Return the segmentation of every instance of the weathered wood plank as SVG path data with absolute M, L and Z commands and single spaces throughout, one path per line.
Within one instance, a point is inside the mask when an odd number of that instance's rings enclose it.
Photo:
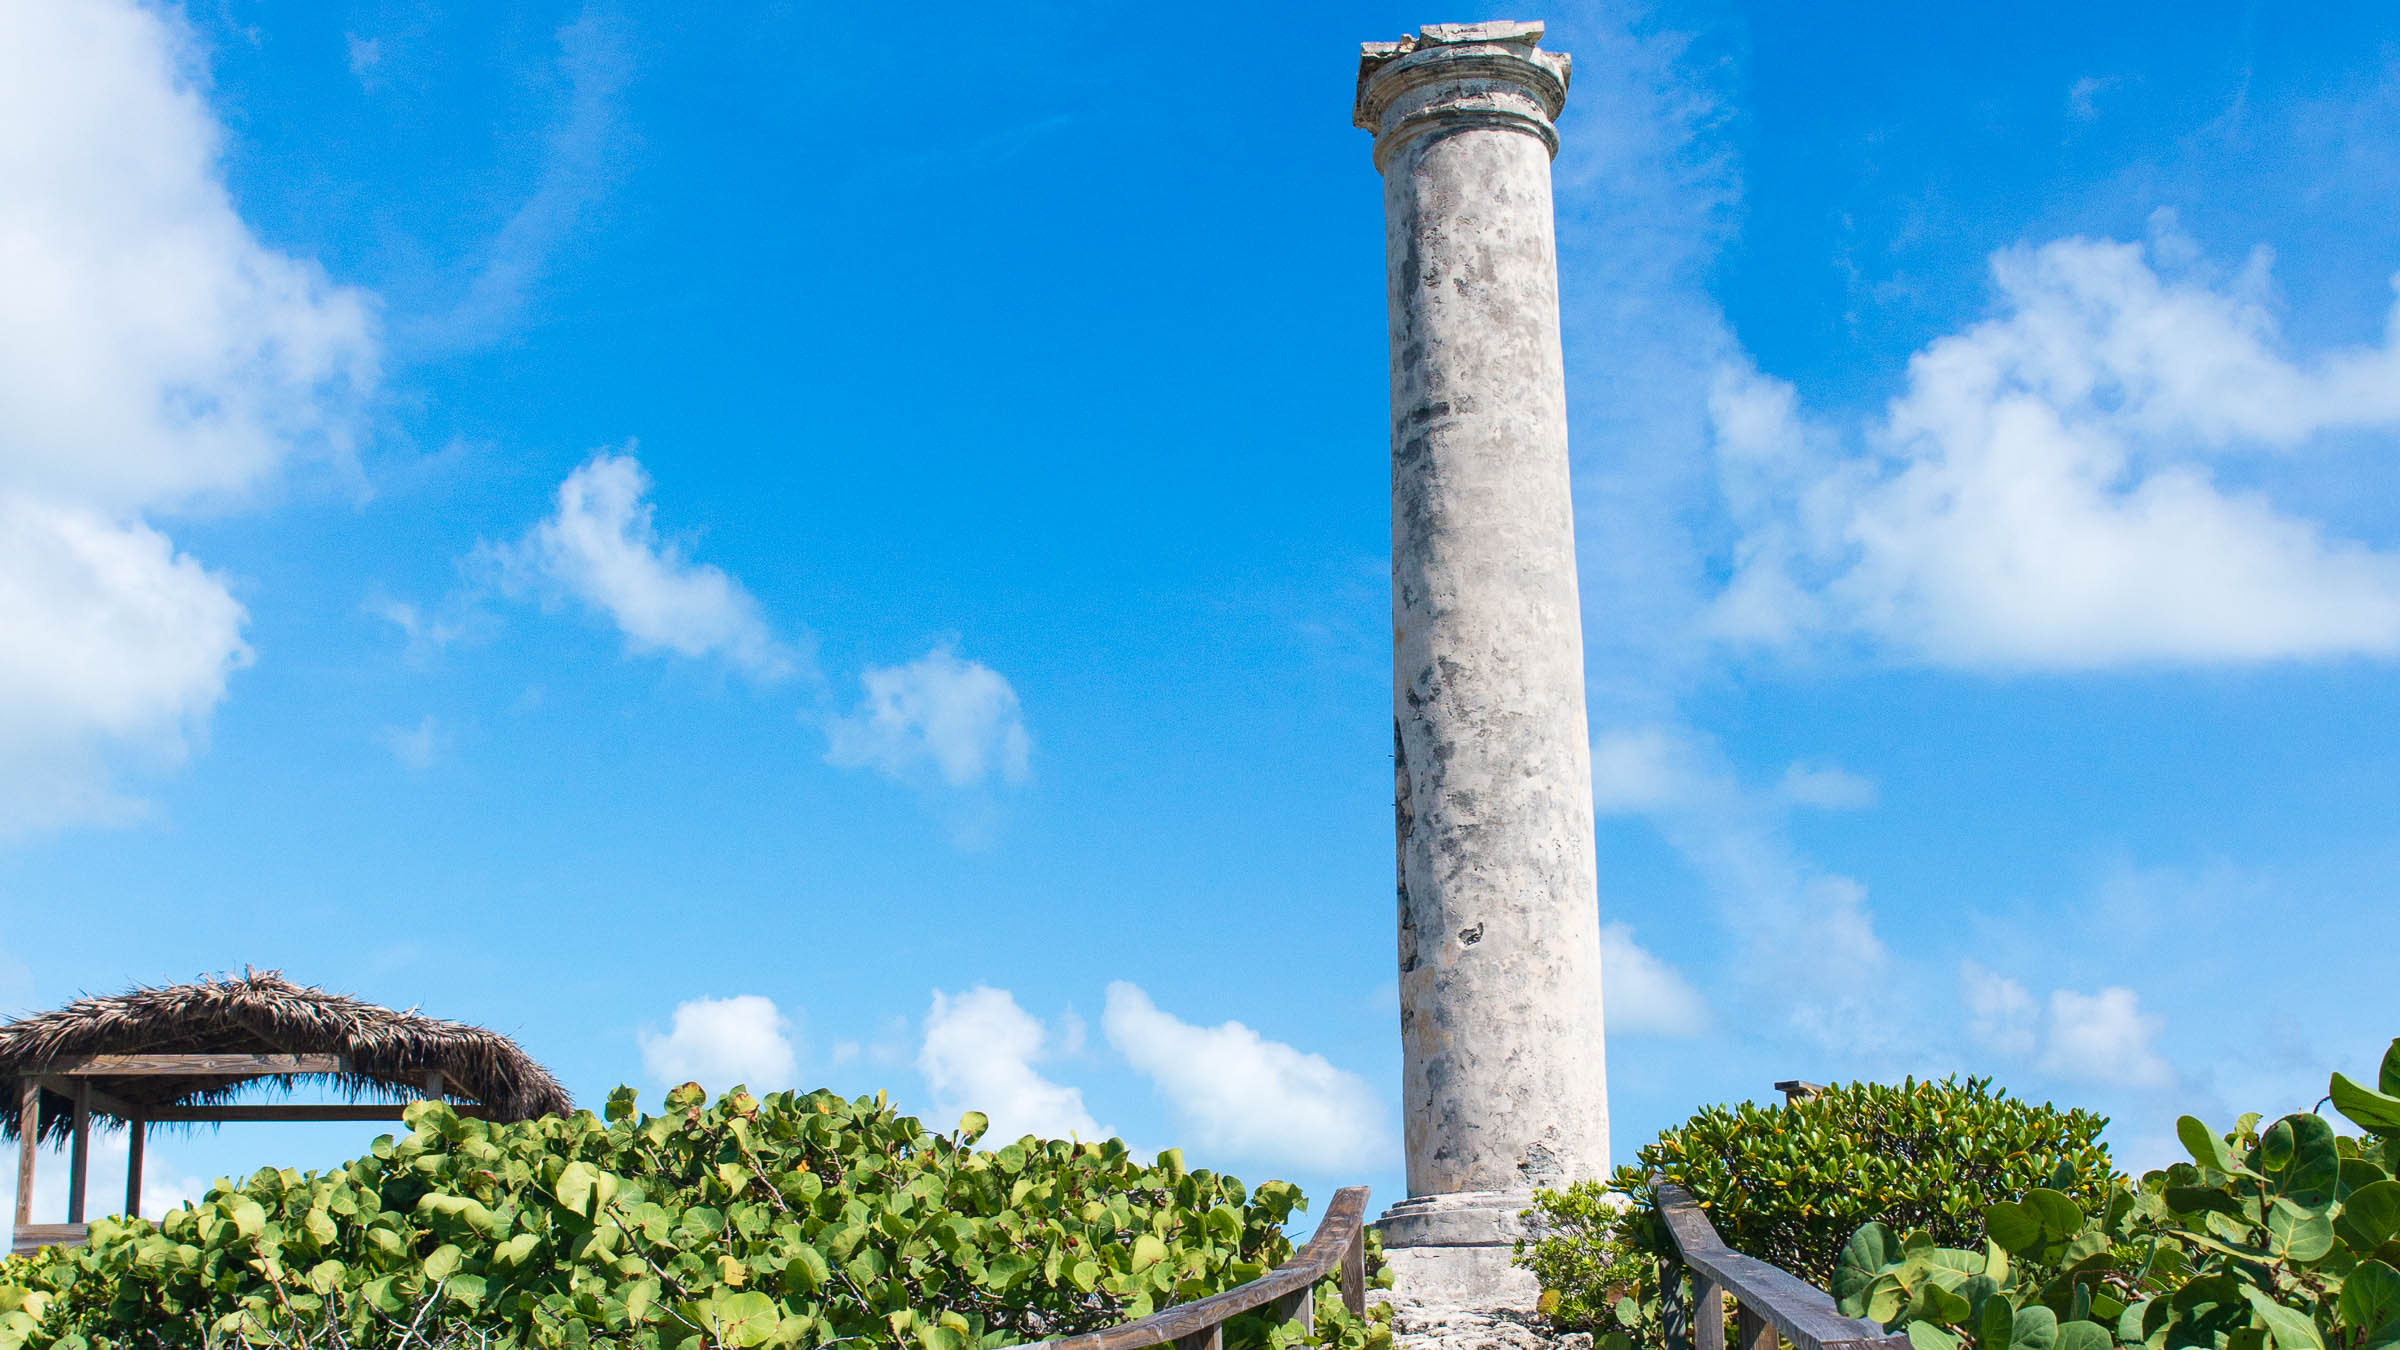
M 1780 1336 L 1774 1327 L 1747 1305 L 1739 1305 L 1737 1309 L 1737 1339 L 1740 1350 L 1779 1350 Z
M 140 1110 L 93 1085 L 89 1079 L 63 1076 L 47 1076 L 40 1080 L 42 1087 L 53 1094 L 71 1101 L 75 1099 L 79 1090 L 84 1094 L 93 1112 L 116 1117 L 121 1120 L 131 1119 L 141 1114 Z
M 1654 1182 L 1652 1188 L 1661 1217 L 1695 1278 L 1713 1284 L 1765 1319 L 1797 1350 L 1900 1350 L 1908 1345 L 1906 1337 L 1890 1335 L 1877 1323 L 1843 1316 L 1830 1295 L 1783 1270 L 1728 1249 L 1688 1192 L 1671 1184 Z
M 350 1072 L 343 1055 L 322 1054 L 145 1054 L 141 1055 L 93 1055 L 63 1061 L 47 1067 L 49 1073 L 67 1076 L 243 1076 L 289 1074 L 336 1074 Z
M 1340 1284 L 1342 1301 L 1346 1309 L 1354 1315 L 1363 1315 L 1365 1311 L 1365 1244 L 1363 1230 L 1345 1250 L 1340 1267 Z
M 38 1078 L 29 1077 L 19 1080 L 18 1120 L 20 1139 L 17 1182 L 15 1226 L 20 1229 L 30 1226 L 37 1154 L 38 1150 L 40 1086 Z
M 128 1122 L 128 1164 L 124 1215 L 139 1216 L 145 1160 L 146 1123 L 138 1118 Z
M 291 1104 L 213 1105 L 149 1108 L 142 1113 L 146 1119 L 155 1123 L 335 1122 L 399 1121 L 408 1104 L 385 1104 Z M 462 1117 L 489 1118 L 489 1108 L 471 1104 L 453 1104 L 452 1110 Z
M 67 1220 L 71 1225 L 85 1222 L 90 1154 L 91 1100 L 89 1083 L 78 1083 L 73 1096 L 70 1141 L 68 1207 Z
M 1177 1350 L 1222 1350 L 1222 1324 L 1209 1326 L 1203 1331 L 1176 1338 L 1172 1343 Z
M 1786 1096 L 1787 1104 L 1812 1098 L 1827 1091 L 1827 1085 L 1813 1083 L 1802 1080 L 1786 1080 L 1774 1083 L 1774 1088 Z
M 17 1255 L 29 1255 L 45 1246 L 82 1246 L 88 1239 L 88 1226 L 80 1223 L 45 1225 L 19 1224 L 14 1230 L 12 1236 L 12 1252 Z
M 1725 1323 L 1726 1317 L 1725 1292 L 1720 1286 L 1704 1277 L 1695 1276 L 1694 1319 L 1695 1350 L 1726 1350 Z
M 1288 1262 L 1256 1280 L 1221 1293 L 1159 1311 L 1151 1316 L 1092 1333 L 1035 1343 L 1045 1350 L 1141 1350 L 1204 1335 L 1233 1316 L 1282 1301 L 1288 1306 L 1300 1302 L 1292 1296 L 1309 1294 L 1317 1282 L 1336 1270 L 1350 1245 L 1361 1238 L 1368 1192 L 1364 1186 L 1339 1189 L 1312 1239 Z

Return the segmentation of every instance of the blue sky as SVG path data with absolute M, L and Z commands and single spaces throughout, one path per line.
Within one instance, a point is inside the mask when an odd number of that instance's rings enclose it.
M 2175 1114 L 2300 1109 L 2400 1030 L 2374 1008 L 2393 971 L 2400 674 L 2400 341 L 2391 325 L 2400 255 L 2400 19 L 2383 6 L 1563 6 L 1551 12 L 921 6 L 888 21 L 797 5 L 83 4 L 0 4 L 0 770 L 0 1002 L 17 1009 L 246 965 L 514 1032 L 589 1102 L 620 1081 L 828 1085 L 1042 1129 L 1106 1128 L 1237 1172 L 1397 1196 L 1380 194 L 1348 106 L 1357 44 L 1438 20 L 1540 16 L 1577 67 L 1556 171 L 1620 1158 L 1703 1102 L 1766 1094 L 1772 1080 L 1965 1072 L 2110 1113 L 2122 1157 L 2160 1158 Z M 341 1159 L 355 1130 L 240 1127 L 154 1146 L 154 1197 L 264 1163 Z

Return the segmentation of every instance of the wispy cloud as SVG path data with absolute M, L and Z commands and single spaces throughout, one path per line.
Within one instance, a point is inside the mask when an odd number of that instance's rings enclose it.
M 949 645 L 938 645 L 923 656 L 900 666 L 871 667 L 860 677 L 865 693 L 853 711 L 828 723 L 828 762 L 845 767 L 868 767 L 900 782 L 922 782 L 928 774 L 950 788 L 965 788 L 993 781 L 1020 785 L 1030 777 L 1031 740 L 1016 693 L 1007 679 L 986 665 L 961 658 Z
M 1867 1014 L 1881 995 L 1868 992 L 1891 964 L 1862 884 L 1818 866 L 1794 846 L 1786 823 L 1795 802 L 1781 790 L 1747 787 L 1713 741 L 1678 725 L 1649 725 L 1605 731 L 1593 746 L 1595 802 L 1600 813 L 1646 817 L 1704 881 L 1726 931 L 1738 940 L 1743 991 L 1766 1020 L 1830 1048 L 1882 1049 L 1892 1033 L 1887 1021 Z
M 516 542 L 482 550 L 504 591 L 538 596 L 547 605 L 573 599 L 608 617 L 622 633 L 630 654 L 671 653 L 694 659 L 716 657 L 762 683 L 782 680 L 803 670 L 802 656 L 772 633 L 754 596 L 735 578 L 716 566 L 692 561 L 689 541 L 662 536 L 656 528 L 651 479 L 632 454 L 602 451 L 569 474 L 557 490 L 553 512 Z
M 442 752 L 446 737 L 438 720 L 433 714 L 425 714 L 414 727 L 386 726 L 379 731 L 377 738 L 401 766 L 415 773 L 421 773 L 431 768 Z
M 634 71 L 630 27 L 605 7 L 592 3 L 573 22 L 557 30 L 557 72 L 567 85 L 563 104 L 548 133 L 538 176 L 529 195 L 492 238 L 461 299 L 444 314 L 411 328 L 413 341 L 440 347 L 468 347 L 491 341 L 510 330 L 584 214 L 602 197 L 619 173 L 618 158 L 627 138 L 620 111 L 621 96 Z M 353 39 L 353 66 L 357 68 L 359 47 Z

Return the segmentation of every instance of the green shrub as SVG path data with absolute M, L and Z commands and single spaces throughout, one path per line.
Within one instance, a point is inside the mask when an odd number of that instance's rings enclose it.
M 2400 1039 L 2386 1053 L 2375 1090 L 2334 1074 L 2329 1095 L 2336 1108 L 2370 1133 L 2346 1138 L 2315 1112 L 2291 1114 L 2260 1131 L 2254 1114 L 2221 1136 L 2192 1116 L 2180 1120 L 2177 1134 L 2194 1159 L 2119 1185 L 2097 1206 L 2046 1188 L 1989 1208 L 1973 1249 L 1944 1246 L 1922 1232 L 1901 1237 L 1881 1223 L 1864 1225 L 1845 1248 L 1833 1288 L 1844 1311 L 1905 1330 L 1916 1350 L 2111 1350 L 2116 1346 L 2224 1350 L 2387 1350 L 2400 1344 L 2400 1063 Z
M 1589 1180 L 1561 1192 L 1540 1192 L 1529 1216 L 1543 1237 L 1519 1244 L 1518 1258 L 1543 1284 L 1545 1309 L 1562 1326 L 1606 1332 L 1611 1327 L 1655 1340 L 1657 1260 L 1672 1251 L 1648 1191 L 1653 1173 L 1692 1192 L 1727 1245 L 1825 1286 L 1852 1232 L 1870 1220 L 1955 1243 L 1979 1232 L 1985 1207 L 2048 1184 L 2089 1203 L 2107 1196 L 2114 1172 L 2099 1136 L 2107 1120 L 2091 1113 L 2023 1102 L 1991 1088 L 1989 1079 L 1893 1084 L 1852 1083 L 1791 1104 L 1712 1106 L 1664 1133 L 1604 1184 Z
M 620 1345 L 651 1350 L 854 1344 L 915 1350 L 970 1350 L 1092 1330 L 1254 1279 L 1292 1253 L 1281 1224 L 1304 1202 L 1296 1188 L 1187 1169 L 1174 1150 L 1143 1164 L 1120 1143 L 1021 1140 L 990 1151 L 973 1147 L 986 1122 L 971 1112 L 954 1135 L 937 1135 L 875 1098 L 733 1092 L 711 1105 L 696 1084 L 669 1093 L 663 1116 L 637 1116 L 628 1088 L 611 1097 L 605 1122 L 586 1112 L 509 1125 L 464 1119 L 438 1103 L 410 1107 L 407 1137 L 378 1139 L 370 1155 L 325 1174 L 267 1170 L 158 1219 L 95 1222 L 88 1246 L 0 1261 L 0 1350 L 229 1344 L 367 1348 L 439 1341 L 545 1346 Z M 1386 1326 L 1349 1316 L 1327 1292 L 1313 1328 L 1255 1315 L 1227 1325 L 1226 1345 L 1281 1350 L 1305 1340 L 1346 1350 L 1388 1347 Z

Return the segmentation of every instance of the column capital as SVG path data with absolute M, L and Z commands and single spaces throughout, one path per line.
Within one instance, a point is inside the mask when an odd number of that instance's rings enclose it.
M 1572 68 L 1568 54 L 1539 50 L 1545 26 L 1538 22 L 1493 21 L 1473 24 L 1430 24 L 1400 41 L 1362 44 L 1353 124 L 1375 134 L 1374 160 L 1381 171 L 1398 148 L 1428 133 L 1468 127 L 1517 130 L 1537 137 L 1554 157 L 1559 145 L 1554 123 L 1563 106 Z

